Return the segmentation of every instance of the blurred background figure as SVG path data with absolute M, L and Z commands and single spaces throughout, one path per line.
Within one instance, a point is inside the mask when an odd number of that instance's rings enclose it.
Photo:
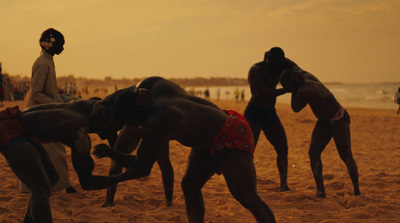
M 399 106 L 397 113 L 398 114 L 400 114 L 400 88 L 399 86 L 398 90 L 395 95 L 395 104 L 396 102 Z

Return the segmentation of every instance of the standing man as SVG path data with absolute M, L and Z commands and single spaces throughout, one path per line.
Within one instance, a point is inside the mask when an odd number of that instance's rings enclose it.
M 274 148 L 277 154 L 277 164 L 280 176 L 280 191 L 285 191 L 290 190 L 287 183 L 288 155 L 288 148 L 286 134 L 282 124 L 276 113 L 275 107 L 276 101 L 276 97 L 286 93 L 286 89 L 276 89 L 281 74 L 283 70 L 298 67 L 294 62 L 285 57 L 284 51 L 278 47 L 274 47 L 265 53 L 264 60 L 253 65 L 250 69 L 248 76 L 248 80 L 251 91 L 251 98 L 244 112 L 244 115 L 249 122 L 249 123 L 254 135 L 255 145 L 257 144 L 261 130 Z
M 57 85 L 55 68 L 53 58 L 54 54 L 59 55 L 64 50 L 63 46 L 65 42 L 64 37 L 60 32 L 52 28 L 49 28 L 43 32 L 39 40 L 40 45 L 42 50 L 40 55 L 32 66 L 32 76 L 31 80 L 30 93 L 28 97 L 27 107 L 41 104 L 58 103 L 63 103 Z M 59 179 L 53 188 L 53 191 L 59 191 L 65 188 L 67 193 L 75 193 L 77 192 L 71 185 L 68 172 L 68 168 L 66 160 L 66 151 L 63 145 L 59 143 L 46 143 L 42 145 L 46 150 L 59 175 Z M 22 186 L 21 191 L 24 192 L 24 186 Z
M 351 146 L 350 121 L 350 117 L 345 108 L 343 108 L 334 96 L 314 75 L 302 70 L 287 70 L 282 73 L 280 81 L 282 86 L 289 92 L 292 92 L 291 102 L 291 106 L 294 112 L 299 112 L 308 104 L 317 119 L 312 135 L 309 150 L 309 156 L 313 175 L 316 183 L 317 189 L 316 197 L 324 198 L 326 196 L 323 179 L 323 169 L 321 155 L 326 146 L 330 141 L 333 138 L 340 157 L 347 167 L 354 189 L 354 195 L 360 195 L 358 169 L 355 161 L 352 155 Z

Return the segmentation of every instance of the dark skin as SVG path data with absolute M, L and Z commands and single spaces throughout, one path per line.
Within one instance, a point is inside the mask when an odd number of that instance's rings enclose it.
M 333 121 L 329 119 L 336 114 L 341 106 L 330 91 L 313 75 L 304 71 L 288 70 L 283 73 L 281 83 L 288 91 L 292 92 L 291 106 L 294 112 L 299 112 L 308 104 L 311 108 L 314 114 L 318 119 L 313 131 L 309 153 L 311 168 L 313 173 L 317 188 L 316 196 L 322 198 L 326 196 L 323 180 L 321 155 L 324 149 L 331 139 L 334 139 L 340 157 L 347 167 L 354 189 L 354 195 L 360 195 L 357 166 L 352 156 L 351 148 L 350 127 L 350 121 L 347 119 L 341 119 Z
M 140 128 L 129 128 L 128 126 L 124 126 L 120 133 L 118 138 L 114 147 L 118 152 L 125 154 L 129 154 L 133 152 L 136 148 L 140 141 L 141 137 L 141 133 Z M 114 206 L 114 202 L 115 194 L 117 190 L 117 183 L 107 188 L 106 198 L 104 204 L 103 202 L 102 207 L 107 207 Z M 111 160 L 108 175 L 114 175 L 122 173 L 122 168 L 128 166 L 124 165 L 122 166 Z M 95 154 L 98 155 L 100 154 Z
M 101 138 L 105 139 L 108 135 L 113 134 L 113 131 L 108 131 L 116 128 L 114 127 L 119 124 L 114 115 L 114 99 L 124 90 L 135 89 L 137 86 L 132 86 L 125 89 L 119 90 L 111 94 L 95 104 L 93 108 L 92 117 L 93 123 L 96 123 L 93 129 Z M 166 203 L 166 207 L 172 205 L 174 173 L 169 157 L 169 140 L 165 140 L 159 144 L 161 153 L 156 159 L 161 171 L 164 190 Z M 127 126 L 125 125 L 119 134 L 115 144 L 112 148 L 119 153 L 128 154 L 132 153 L 137 147 L 142 137 L 142 132 L 141 128 L 133 126 Z M 102 207 L 114 206 L 114 200 L 117 189 L 117 183 L 107 188 L 106 197 Z M 112 161 L 111 161 L 108 175 L 116 175 L 122 173 L 122 168 L 127 166 L 123 164 Z M 95 155 L 101 156 L 99 153 Z
M 93 132 L 91 128 L 90 114 L 92 110 L 93 104 L 98 100 L 83 100 L 61 104 L 50 104 L 34 106 L 25 110 L 20 114 L 19 118 L 24 128 L 26 136 L 32 141 L 37 142 L 59 142 L 71 148 L 71 157 L 74 168 L 78 175 L 82 188 L 88 190 L 103 189 L 115 182 L 115 178 L 111 177 L 98 176 L 92 175 L 93 167 L 94 163 L 92 157 L 90 156 L 91 144 L 89 133 Z M 108 135 L 110 140 L 115 140 L 116 136 Z M 113 130 L 114 134 L 116 134 L 116 129 Z
M 10 167 L 23 183 L 27 185 L 31 192 L 29 203 L 25 217 L 24 222 L 52 222 L 51 213 L 49 202 L 49 197 L 52 187 L 57 180 L 58 176 L 47 154 L 41 144 L 45 142 L 59 142 L 71 148 L 71 156 L 73 165 L 83 189 L 90 190 L 103 189 L 120 181 L 119 176 L 98 176 L 92 174 L 94 163 L 90 155 L 91 143 L 88 133 L 92 132 L 90 117 L 93 105 L 98 100 L 83 100 L 62 104 L 49 104 L 34 106 L 22 111 L 18 117 L 24 129 L 27 140 L 17 142 L 11 145 L 2 151 Z M 109 135 L 110 144 L 113 144 L 116 138 L 116 130 L 114 130 L 114 135 Z
M 262 200 L 257 193 L 256 182 L 256 173 L 253 161 L 252 155 L 244 151 L 232 149 L 225 149 L 218 151 L 215 157 L 211 155 L 210 150 L 214 145 L 214 139 L 227 118 L 227 114 L 209 101 L 189 95 L 179 86 L 167 80 L 160 78 L 149 78 L 138 84 L 138 92 L 128 92 L 128 97 L 119 96 L 116 102 L 116 114 L 120 111 L 127 111 L 126 115 L 119 116 L 125 125 L 141 126 L 143 135 L 142 141 L 139 146 L 136 159 L 128 168 L 123 178 L 134 179 L 149 175 L 156 158 L 163 148 L 160 144 L 167 140 L 176 140 L 182 144 L 192 148 L 188 160 L 188 167 L 181 184 L 185 199 L 186 211 L 189 222 L 204 222 L 205 209 L 201 190 L 204 185 L 216 172 L 220 167 L 229 189 L 233 196 L 246 208 L 252 213 L 258 222 L 276 222 L 271 210 Z M 118 107 L 122 104 L 127 106 L 126 108 Z M 109 153 L 114 152 L 109 149 Z
M 50 209 L 49 197 L 53 186 L 58 179 L 58 175 L 53 165 L 49 159 L 48 155 L 40 144 L 36 144 L 29 141 L 19 141 L 1 152 L 7 161 L 10 167 L 18 178 L 30 189 L 31 193 L 23 222 L 52 222 L 51 207 Z
M 283 58 L 279 60 L 273 60 L 266 58 L 265 60 L 252 66 L 248 74 L 248 81 L 250 85 L 252 96 L 249 103 L 270 110 L 275 109 L 276 99 L 279 96 L 287 92 L 284 88 L 276 89 L 282 71 L 287 68 L 297 66 L 295 63 L 286 58 Z M 277 165 L 280 177 L 280 191 L 286 191 L 290 189 L 287 183 L 288 158 L 288 147 L 286 135 L 284 128 L 280 120 L 278 118 L 268 126 L 264 127 L 259 123 L 250 121 L 249 123 L 254 135 L 255 144 L 256 146 L 262 129 L 265 136 L 274 148 L 277 154 Z
M 160 168 L 162 174 L 162 178 L 166 202 L 166 206 L 172 206 L 173 188 L 174 172 L 169 157 L 169 143 L 170 142 L 166 141 L 161 145 L 164 149 L 160 149 L 161 153 L 157 158 L 157 162 Z M 119 135 L 115 145 L 114 150 L 120 153 L 125 154 L 129 154 L 133 152 L 137 147 L 141 139 L 142 133 L 140 128 L 132 126 L 124 126 Z M 122 169 L 123 167 L 127 168 L 132 161 L 131 157 L 127 159 L 120 157 L 116 157 L 113 159 L 125 159 L 125 163 L 119 164 L 113 160 L 111 160 L 108 174 L 109 176 L 116 175 L 122 173 Z M 114 200 L 117 189 L 117 183 L 107 188 L 106 198 L 104 203 L 103 203 L 102 207 L 114 206 Z M 103 155 L 98 153 L 94 153 L 99 157 Z
M 117 91 L 103 99 L 102 101 L 95 104 L 93 112 L 93 118 L 95 123 L 100 123 L 102 124 L 95 128 L 98 133 L 102 133 L 108 135 L 107 130 L 117 122 L 112 112 L 115 98 L 124 90 L 135 89 L 137 86 L 132 86 L 127 88 Z M 161 170 L 165 196 L 166 202 L 166 206 L 172 206 L 174 171 L 169 158 L 169 141 L 166 140 L 159 144 L 161 153 L 157 159 L 157 162 Z M 137 147 L 141 139 L 141 128 L 125 125 L 119 135 L 116 143 L 113 149 L 118 152 L 126 154 L 132 153 Z M 103 207 L 114 206 L 114 200 L 117 189 L 117 184 L 107 188 L 106 199 L 102 205 Z M 120 165 L 112 160 L 111 161 L 109 171 L 109 175 L 121 174 L 124 165 Z M 140 85 L 148 89 L 151 89 L 155 81 L 159 79 L 158 76 L 141 81 Z M 177 87 L 176 89 L 167 91 L 166 94 L 178 96 L 183 95 L 184 90 Z M 194 98 L 191 100 L 195 100 L 201 103 L 211 106 L 215 106 L 208 101 L 198 98 Z

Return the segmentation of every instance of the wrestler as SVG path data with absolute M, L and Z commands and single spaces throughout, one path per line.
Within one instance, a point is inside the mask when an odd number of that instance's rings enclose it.
M 169 157 L 169 141 L 165 141 L 161 146 L 163 147 L 162 151 L 158 157 L 157 160 L 162 176 L 166 206 L 172 206 L 174 173 Z M 133 152 L 137 147 L 141 139 L 142 134 L 141 132 L 141 128 L 132 126 L 127 126 L 125 125 L 122 129 L 118 136 L 117 140 L 114 147 L 113 147 L 115 151 L 125 154 L 129 154 Z M 126 160 L 122 163 L 118 163 L 111 159 L 108 175 L 110 176 L 119 174 L 122 172 L 122 168 L 129 166 L 132 160 L 128 157 L 123 158 L 118 158 Z M 106 197 L 102 207 L 107 207 L 114 206 L 114 200 L 117 189 L 117 183 L 107 188 Z M 100 157 L 100 154 L 94 154 Z M 133 159 L 135 158 L 133 155 Z
M 109 95 L 102 100 L 96 103 L 93 107 L 92 118 L 93 126 L 92 131 L 96 132 L 103 140 L 114 133 L 113 126 L 119 122 L 115 119 L 113 111 L 115 98 L 124 90 L 135 89 L 137 86 L 132 86 L 127 88 L 117 91 Z M 159 144 L 161 152 L 157 158 L 157 162 L 160 168 L 164 190 L 166 206 L 172 206 L 174 177 L 174 172 L 169 157 L 169 140 L 165 140 Z M 128 154 L 132 153 L 137 148 L 142 136 L 141 127 L 129 126 L 124 125 L 118 136 L 115 145 L 111 147 L 119 153 Z M 107 207 L 114 206 L 114 200 L 118 184 L 115 184 L 107 188 L 106 197 L 102 207 Z M 123 167 L 127 166 L 122 163 L 118 163 L 111 159 L 108 175 L 116 175 L 121 173 Z M 95 154 L 96 155 L 101 157 L 101 154 Z
M 204 215 L 205 209 L 201 189 L 214 174 L 221 171 L 226 181 L 231 194 L 247 209 L 252 213 L 258 222 L 276 222 L 271 210 L 258 195 L 256 185 L 256 172 L 253 161 L 254 142 L 251 130 L 246 120 L 236 112 L 225 112 L 207 100 L 190 95 L 177 85 L 160 77 L 152 77 L 144 80 L 137 85 L 138 89 L 122 91 L 115 99 L 115 110 L 116 118 L 120 119 L 125 125 L 142 126 L 142 139 L 137 152 L 136 159 L 123 174 L 122 179 L 134 179 L 149 175 L 156 158 L 164 148 L 160 144 L 170 140 L 176 140 L 184 145 L 192 148 L 189 157 L 187 170 L 182 180 L 181 185 L 184 195 L 187 215 L 190 222 L 204 222 Z
M 317 187 L 316 197 L 326 197 L 323 180 L 321 153 L 332 138 L 334 139 L 340 157 L 346 165 L 354 188 L 354 195 L 360 195 L 358 176 L 358 171 L 356 163 L 352 156 L 350 132 L 350 117 L 346 110 L 342 107 L 331 92 L 313 75 L 300 69 L 285 70 L 282 74 L 280 81 L 282 85 L 287 91 L 292 92 L 291 102 L 291 106 L 294 112 L 300 112 L 308 103 L 317 119 L 318 119 L 313 130 L 309 152 L 311 167 Z
M 277 89 L 277 85 L 282 71 L 289 68 L 298 67 L 293 61 L 285 57 L 284 51 L 278 47 L 274 47 L 265 53 L 264 60 L 253 65 L 248 72 L 248 80 L 251 91 L 251 98 L 244 112 L 244 115 L 249 122 L 249 123 L 254 135 L 255 144 L 257 144 L 261 130 L 262 130 L 267 140 L 271 143 L 277 154 L 277 165 L 280 177 L 280 191 L 285 191 L 290 190 L 287 182 L 288 160 L 288 147 L 286 135 L 284 128 L 276 112 L 275 106 L 277 97 L 286 93 L 285 89 Z
M 92 111 L 93 105 L 98 99 L 90 99 L 61 104 L 50 104 L 34 106 L 27 109 L 21 112 L 18 108 L 9 108 L 0 114 L 0 124 L 8 127 L 6 128 L 0 128 L 2 134 L 0 134 L 0 149 L 13 171 L 22 182 L 27 185 L 31 192 L 31 195 L 24 222 L 52 222 L 51 212 L 49 204 L 49 197 L 51 190 L 58 178 L 58 175 L 47 153 L 41 145 L 44 142 L 59 142 L 68 146 L 71 148 L 71 157 L 74 168 L 78 176 L 82 188 L 86 190 L 103 189 L 121 181 L 120 175 L 110 176 L 96 176 L 92 174 L 94 163 L 90 155 L 91 143 L 88 133 L 96 132 L 104 139 L 108 139 L 110 144 L 113 146 L 117 137 L 117 132 L 122 126 L 122 124 L 115 122 L 109 125 L 106 131 L 100 132 L 95 123 L 89 118 Z M 170 159 L 166 155 L 164 159 Z

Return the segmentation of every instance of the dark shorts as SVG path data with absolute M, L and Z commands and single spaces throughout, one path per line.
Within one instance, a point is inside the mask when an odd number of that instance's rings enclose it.
M 246 108 L 244 112 L 244 117 L 250 122 L 258 123 L 261 124 L 263 129 L 268 127 L 273 123 L 280 120 L 276 112 L 275 108 L 273 109 L 269 109 L 257 106 L 249 103 Z
M 334 124 L 335 122 L 343 120 L 348 122 L 349 124 L 351 123 L 350 119 L 350 115 L 348 114 L 347 110 L 344 110 L 344 114 L 343 117 L 337 120 L 331 121 L 327 121 L 328 124 Z

